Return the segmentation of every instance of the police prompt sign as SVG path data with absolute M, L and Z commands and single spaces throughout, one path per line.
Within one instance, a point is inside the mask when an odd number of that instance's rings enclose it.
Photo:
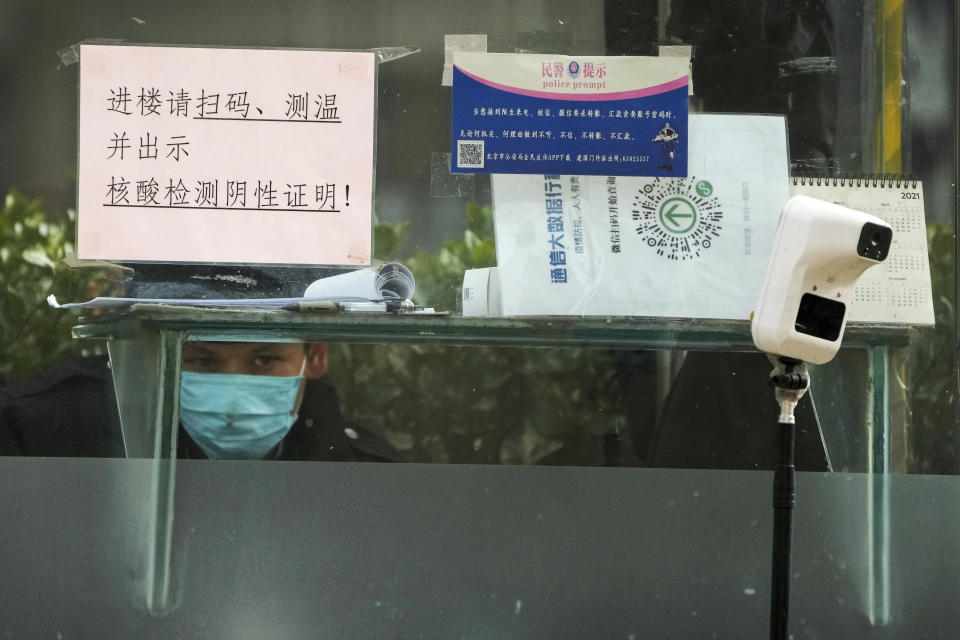
M 575 57 L 551 55 L 454 52 L 451 171 L 455 173 L 512 173 L 675 177 L 687 175 L 689 60 L 681 57 Z
M 371 260 L 375 117 L 375 53 L 106 45 L 81 45 L 78 162 L 78 255 L 81 259 L 141 262 L 229 263 L 312 265 L 367 265 Z

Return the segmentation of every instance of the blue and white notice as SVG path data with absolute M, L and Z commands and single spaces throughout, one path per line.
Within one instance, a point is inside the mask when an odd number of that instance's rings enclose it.
M 454 53 L 451 172 L 460 173 L 556 174 L 674 177 L 687 177 L 689 59 L 685 57 L 575 57 L 555 55 L 460 52 Z

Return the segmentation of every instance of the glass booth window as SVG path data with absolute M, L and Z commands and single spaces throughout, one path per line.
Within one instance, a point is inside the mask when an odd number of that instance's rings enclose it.
M 77 316 L 47 308 L 48 293 L 73 302 L 100 296 L 227 298 L 299 295 L 322 271 L 308 269 L 129 264 L 78 269 L 67 266 L 75 249 L 76 218 L 77 70 L 72 43 L 99 37 L 158 44 L 349 49 L 400 46 L 416 52 L 381 65 L 377 86 L 377 140 L 373 246 L 374 258 L 411 265 L 420 285 L 418 300 L 459 316 L 464 271 L 498 264 L 489 175 L 449 173 L 451 93 L 441 80 L 456 40 L 443 40 L 449 33 L 480 33 L 469 46 L 493 51 L 595 56 L 666 55 L 669 47 L 691 47 L 691 113 L 769 113 L 786 115 L 791 180 L 856 180 L 881 174 L 920 187 L 925 215 L 935 326 L 906 333 L 891 350 L 890 444 L 896 471 L 948 473 L 956 472 L 956 361 L 949 348 L 955 341 L 956 251 L 955 156 L 949 145 L 957 117 L 949 97 L 955 93 L 954 37 L 950 30 L 952 6 L 901 4 L 897 10 L 866 4 L 788 3 L 769 8 L 764 3 L 730 2 L 705 7 L 680 1 L 511 6 L 493 14 L 451 16 L 436 24 L 411 19 L 387 20 L 394 8 L 377 4 L 375 24 L 368 24 L 354 8 L 292 5 L 253 26 L 235 18 L 212 20 L 201 7 L 144 10 L 143 17 L 112 14 L 105 9 L 60 7 L 56 19 L 44 21 L 43 38 L 25 37 L 37 30 L 9 28 L 3 41 L 12 53 L 3 72 L 13 89 L 3 107 L 11 144 L 4 170 L 4 364 L 0 374 L 16 404 L 17 382 L 70 357 L 104 355 L 104 342 L 75 340 L 68 334 Z M 390 409 L 374 414 L 371 402 L 351 389 L 345 399 L 389 440 L 391 435 L 420 459 L 457 460 L 445 448 L 407 440 L 411 429 L 383 419 Z M 635 356 L 661 363 L 645 394 L 655 408 L 648 422 L 657 426 L 676 371 L 663 363 L 685 361 L 684 348 Z M 835 423 L 846 441 L 865 437 L 843 412 L 864 415 L 864 407 L 847 408 L 824 389 L 820 422 Z M 385 363 L 348 355 L 371 348 L 338 343 L 331 356 L 346 363 L 330 376 L 380 374 Z M 597 399 L 582 435 L 596 432 L 608 412 L 592 381 L 571 393 Z M 33 8 L 12 4 L 5 24 L 31 25 L 42 18 Z M 419 351 L 382 345 L 390 361 L 418 367 Z M 378 380 L 384 395 L 412 396 L 401 375 Z M 833 369 L 862 372 L 863 354 L 847 350 Z M 480 345 L 470 353 L 496 367 L 501 351 Z M 530 456 L 488 454 L 484 462 L 533 461 Z M 435 13 L 426 3 L 419 3 L 407 16 Z M 864 469 L 862 453 L 841 468 Z M 623 416 L 613 416 L 605 429 L 618 429 Z M 450 398 L 451 406 L 466 406 L 470 397 Z M 100 364 L 77 364 L 86 376 Z M 483 400 L 502 412 L 501 397 Z M 109 405 L 93 419 L 101 423 L 111 411 Z M 568 357 L 573 368 L 581 364 L 572 350 Z M 519 350 L 517 357 L 526 358 L 537 351 Z M 519 360 L 513 375 L 531 363 Z M 71 455 L 70 446 L 49 450 Z M 606 376 L 621 375 L 615 364 Z M 716 367 L 731 357 L 717 355 Z M 447 367 L 457 360 L 437 357 Z M 558 374 L 573 379 L 576 370 Z M 822 375 L 834 381 L 832 368 Z
M 958 628 L 958 435 L 957 10 L 948 0 L 863 2 L 732 0 L 405 2 L 44 3 L 10 0 L 0 7 L 0 397 L 0 500 L 9 552 L 0 556 L 0 629 L 16 637 L 238 637 L 757 637 L 766 629 L 773 595 L 770 496 L 781 408 L 768 381 L 774 366 L 798 369 L 759 351 L 750 324 L 779 218 L 789 196 L 804 195 L 879 217 L 893 231 L 891 251 L 850 298 L 823 297 L 834 273 L 810 291 L 848 321 L 835 358 L 806 368 L 811 385 L 794 408 L 797 487 L 789 627 L 793 637 L 954 637 Z M 314 82 L 320 63 L 292 64 L 290 55 L 358 55 L 369 72 L 348 91 Z M 107 49 L 114 63 L 93 66 L 102 88 L 81 71 L 87 46 Z M 359 209 L 370 212 L 346 243 L 339 225 Z M 89 201 L 114 217 L 89 236 Z M 298 215 L 306 230 L 284 244 L 274 236 Z M 238 60 L 209 76 L 199 54 Z M 271 259 L 228 259 L 238 243 Z M 90 238 L 118 250 L 90 260 Z M 155 68 L 145 61 L 165 54 L 187 56 Z M 799 329 L 825 321 L 817 306 Z M 166 238 L 165 255 L 139 259 Z M 838 231 L 821 235 L 820 249 L 844 236 Z M 346 295 L 331 282 L 369 287 Z M 364 126 L 343 124 L 362 111 Z

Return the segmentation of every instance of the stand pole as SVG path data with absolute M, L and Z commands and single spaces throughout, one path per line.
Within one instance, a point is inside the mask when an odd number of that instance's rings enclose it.
M 803 362 L 787 358 L 770 356 L 775 366 L 769 380 L 781 409 L 777 429 L 777 459 L 774 469 L 773 503 L 774 515 L 772 554 L 770 629 L 770 640 L 787 640 L 789 631 L 789 616 L 791 579 L 792 527 L 793 511 L 796 500 L 795 457 L 795 427 L 794 408 L 809 387 L 810 382 Z
M 784 640 L 788 637 L 791 571 L 792 523 L 794 505 L 796 497 L 794 455 L 795 427 L 793 423 L 780 423 L 778 427 L 778 459 L 774 472 L 774 488 L 773 495 L 774 521 L 772 555 L 771 607 L 770 620 L 770 640 Z

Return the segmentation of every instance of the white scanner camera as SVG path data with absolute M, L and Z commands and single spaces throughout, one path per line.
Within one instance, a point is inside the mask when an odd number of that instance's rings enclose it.
M 865 270 L 886 260 L 892 240 L 892 227 L 875 216 L 799 194 L 788 200 L 781 214 L 757 307 L 751 319 L 753 341 L 765 353 L 817 364 L 826 363 L 834 357 L 839 348 L 856 282 Z

